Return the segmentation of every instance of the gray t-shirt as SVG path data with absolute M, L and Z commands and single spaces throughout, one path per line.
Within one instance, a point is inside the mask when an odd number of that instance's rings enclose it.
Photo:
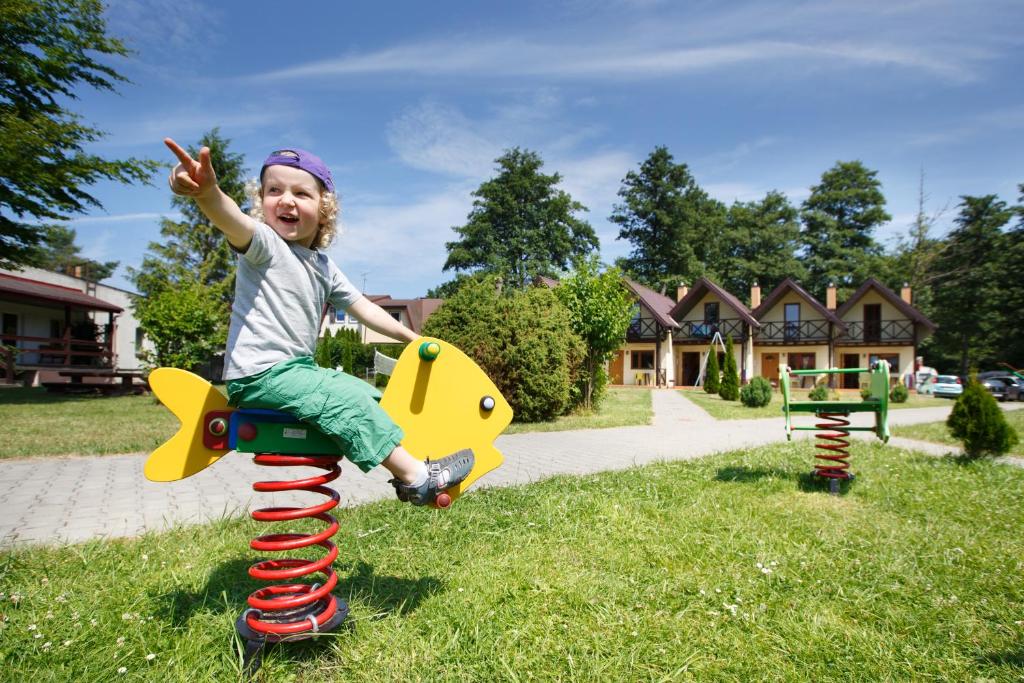
M 248 248 L 239 258 L 228 339 L 224 379 L 229 380 L 257 374 L 281 361 L 314 354 L 323 312 L 328 302 L 338 310 L 344 310 L 363 296 L 325 254 L 284 240 L 266 224 L 254 221 L 255 232 Z

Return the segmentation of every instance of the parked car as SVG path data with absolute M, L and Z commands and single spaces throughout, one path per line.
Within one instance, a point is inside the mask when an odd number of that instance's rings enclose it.
M 951 375 L 937 375 L 932 383 L 932 388 L 931 393 L 937 397 L 947 397 L 954 398 L 960 395 L 963 391 L 963 386 L 959 377 Z
M 1001 378 L 989 377 L 978 381 L 991 393 L 994 398 L 1000 402 L 1006 400 L 1007 385 Z
M 1024 400 L 1024 380 L 1011 375 L 996 375 L 980 379 L 981 383 L 1000 401 L 1008 400 L 1015 401 Z

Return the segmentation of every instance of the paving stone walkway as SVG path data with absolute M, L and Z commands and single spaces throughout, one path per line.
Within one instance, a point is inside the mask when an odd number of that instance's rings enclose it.
M 38 458 L 0 462 L 0 548 L 39 543 L 72 543 L 94 538 L 128 537 L 185 523 L 199 523 L 244 513 L 251 508 L 287 504 L 295 494 L 265 494 L 252 492 L 251 482 L 276 477 L 241 454 L 229 454 L 201 473 L 173 483 L 151 483 L 141 474 L 147 453 L 118 456 Z M 683 460 L 784 440 L 783 418 L 717 421 L 675 390 L 652 390 L 654 416 L 653 425 L 592 430 L 501 435 L 496 443 L 505 456 L 505 465 L 481 479 L 479 486 L 521 485 L 559 474 L 585 474 L 626 468 L 658 461 Z M 366 475 L 343 460 L 341 478 L 334 483 L 345 507 L 393 497 L 388 474 L 382 467 Z M 890 413 L 890 424 L 909 424 L 944 420 L 951 408 L 943 407 L 895 410 Z M 894 438 L 892 444 L 940 455 L 952 450 L 946 447 Z M 296 478 L 316 471 L 298 467 Z M 812 432 L 798 432 L 798 436 L 809 439 Z

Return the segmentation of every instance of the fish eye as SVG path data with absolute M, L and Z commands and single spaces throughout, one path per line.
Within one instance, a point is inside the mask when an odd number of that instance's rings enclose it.
M 489 396 L 484 396 L 480 401 L 480 408 L 485 411 L 489 412 L 493 410 L 495 406 L 495 401 L 493 397 Z

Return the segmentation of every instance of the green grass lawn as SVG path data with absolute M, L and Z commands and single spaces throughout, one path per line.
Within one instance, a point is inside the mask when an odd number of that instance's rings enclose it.
M 72 397 L 47 393 L 44 389 L 5 389 L 0 392 L 0 423 L 3 427 L 3 438 L 0 442 L 0 458 L 70 455 L 102 455 L 150 451 L 175 433 L 179 422 L 150 395 L 113 397 L 89 396 Z M 588 414 L 566 416 L 549 423 L 511 425 L 507 433 L 610 427 L 650 423 L 652 416 L 650 391 L 625 388 L 611 388 L 598 411 Z
M 651 398 L 651 390 L 638 388 L 612 387 L 607 392 L 597 411 L 576 414 L 560 417 L 553 421 L 540 423 L 512 423 L 505 433 L 510 434 L 528 432 L 544 432 L 602 428 L 650 424 L 653 417 Z
M 897 425 L 891 427 L 892 435 L 960 447 L 961 443 L 950 435 L 945 421 L 902 426 Z M 1024 456 L 1024 410 L 1004 411 L 1004 416 L 1009 424 L 1017 433 L 1019 441 L 1006 455 Z
M 725 401 L 718 394 L 710 395 L 699 388 L 682 390 L 682 394 L 717 419 L 727 420 L 736 419 L 753 419 L 773 417 L 779 417 L 783 415 L 782 407 L 783 403 L 781 394 L 777 391 L 773 392 L 771 402 L 766 406 L 758 408 L 748 408 L 738 401 Z M 889 402 L 890 409 L 915 408 L 953 405 L 951 400 L 911 393 L 907 402 L 900 404 Z M 860 400 L 859 391 L 844 391 L 839 395 L 845 400 Z M 809 390 L 795 390 L 792 394 L 793 400 L 805 401 Z
M 986 461 L 966 465 L 864 442 L 852 461 L 859 477 L 842 496 L 831 496 L 806 476 L 812 460 L 808 444 L 790 444 L 583 478 L 558 477 L 525 487 L 476 491 L 443 513 L 386 502 L 340 511 L 339 594 L 351 604 L 348 625 L 317 640 L 276 646 L 266 653 L 260 679 L 267 681 L 704 681 L 1019 680 L 1024 662 L 1024 471 Z M 240 662 L 233 624 L 248 593 L 259 585 L 244 574 L 255 553 L 247 540 L 270 527 L 238 519 L 129 540 L 88 543 L 71 547 L 23 549 L 0 554 L 0 679 L 12 681 L 239 681 Z

